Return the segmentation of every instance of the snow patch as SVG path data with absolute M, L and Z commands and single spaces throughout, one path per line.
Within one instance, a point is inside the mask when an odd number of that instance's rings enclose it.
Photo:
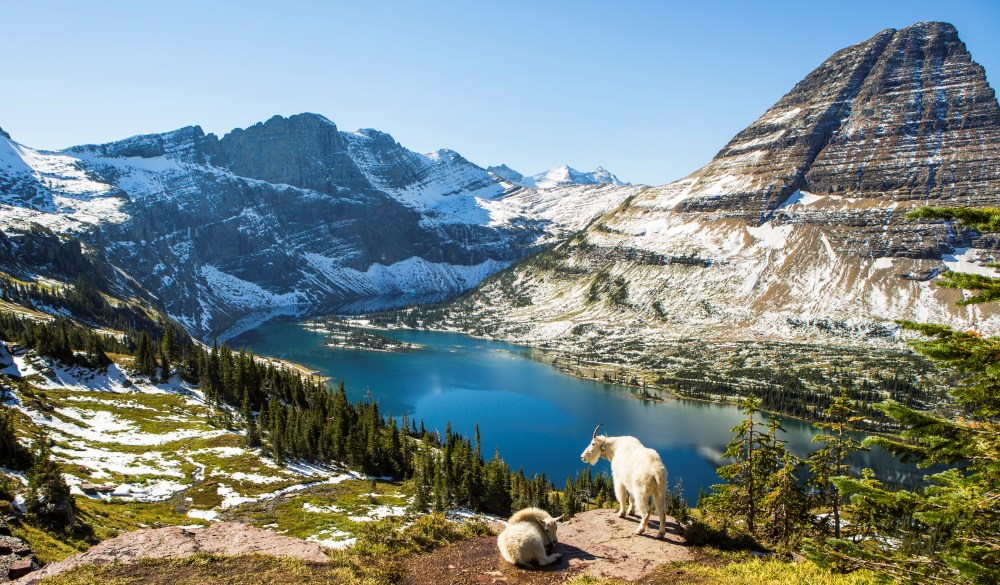
M 200 519 L 208 521 L 215 521 L 220 513 L 215 510 L 202 510 L 192 509 L 187 511 L 187 516 L 193 518 Z
M 951 254 L 942 255 L 941 260 L 949 270 L 962 273 L 976 274 L 991 277 L 996 277 L 1000 276 L 995 268 L 984 266 L 980 264 L 980 250 L 969 248 L 955 248 Z
M 785 247 L 787 239 L 793 228 L 792 224 L 775 227 L 772 222 L 767 222 L 758 227 L 747 226 L 746 231 L 753 237 L 764 247 L 779 249 Z

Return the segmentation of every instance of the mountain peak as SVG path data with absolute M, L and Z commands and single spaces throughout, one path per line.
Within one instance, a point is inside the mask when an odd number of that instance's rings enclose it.
M 900 30 L 886 29 L 867 40 L 836 52 L 798 83 L 759 119 L 735 136 L 709 164 L 685 180 L 696 180 L 685 192 L 681 204 L 686 210 L 722 211 L 761 221 L 797 190 L 818 194 L 932 201 L 951 196 L 957 180 L 962 179 L 960 191 L 972 202 L 990 194 L 1000 180 L 1000 171 L 988 162 L 1000 154 L 1000 108 L 982 67 L 974 61 L 951 23 L 921 22 Z M 679 201 L 664 190 L 663 204 L 672 207 Z
M 525 176 L 504 164 L 496 166 L 491 166 L 487 170 L 497 177 L 507 182 L 534 189 L 543 189 L 571 185 L 585 185 L 608 184 L 619 186 L 626 186 L 631 184 L 622 181 L 612 173 L 600 166 L 593 171 L 588 173 L 579 171 L 567 165 L 563 165 L 542 173 L 530 176 Z
M 487 171 L 499 178 L 510 183 L 519 184 L 525 179 L 524 175 L 504 164 L 488 167 Z
M 205 142 L 210 139 L 199 125 L 193 125 L 162 133 L 138 135 L 105 144 L 87 144 L 70 147 L 65 151 L 73 153 L 93 152 L 104 156 L 130 158 L 152 158 L 162 156 L 190 162 L 200 160 L 200 149 Z
M 598 167 L 592 172 L 587 173 L 579 171 L 567 165 L 564 165 L 530 177 L 536 188 L 546 188 L 575 184 L 579 185 L 610 184 L 619 186 L 628 185 L 617 177 L 602 167 Z
M 0 136 L 1 136 L 9 140 L 11 140 L 11 138 L 10 134 L 5 131 L 0 126 Z

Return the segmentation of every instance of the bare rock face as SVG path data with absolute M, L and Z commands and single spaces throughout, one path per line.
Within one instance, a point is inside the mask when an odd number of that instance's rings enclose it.
M 262 554 L 279 557 L 290 557 L 306 561 L 322 563 L 329 560 L 319 545 L 299 539 L 284 536 L 248 525 L 236 523 L 215 523 L 206 528 L 191 528 L 169 527 L 154 529 L 147 529 L 126 533 L 98 544 L 85 552 L 47 566 L 18 581 L 25 584 L 37 583 L 46 578 L 85 564 L 129 563 L 142 559 L 173 558 L 184 558 L 199 553 L 208 553 L 234 556 L 248 554 Z
M 920 23 L 902 30 L 887 30 L 832 55 L 756 121 L 733 138 L 708 165 L 679 181 L 640 192 L 571 241 L 485 284 L 480 293 L 463 301 L 457 315 L 478 331 L 527 342 L 560 344 L 570 349 L 599 349 L 608 338 L 622 342 L 617 347 L 643 347 L 655 352 L 655 344 L 685 337 L 749 340 L 870 342 L 891 338 L 894 319 L 917 319 L 1000 333 L 1000 319 L 988 308 L 955 308 L 961 293 L 934 288 L 932 278 L 946 268 L 979 272 L 1000 250 L 997 237 L 940 221 L 907 221 L 905 214 L 920 205 L 984 207 L 1000 205 L 1000 107 L 981 66 L 975 63 L 952 25 L 945 23 Z
M 878 217 L 890 205 L 924 204 L 981 206 L 996 204 L 1000 186 L 1000 108 L 982 67 L 974 61 L 952 25 L 945 23 L 921 23 L 902 30 L 887 30 L 864 42 L 834 54 L 796 86 L 756 122 L 735 136 L 711 163 L 687 179 L 696 179 L 688 196 L 676 206 L 676 211 L 708 212 L 714 217 L 739 217 L 755 225 L 771 220 L 795 191 L 861 200 L 823 213 L 804 213 L 790 220 L 825 227 L 849 225 L 853 230 L 827 230 L 834 248 L 872 256 L 938 257 L 948 244 L 944 231 L 926 230 L 902 219 L 902 213 Z M 975 235 L 957 234 L 966 246 Z M 654 199 L 677 190 L 668 185 Z M 690 184 L 682 180 L 672 186 L 686 188 Z
M 0 136 L 0 225 L 9 235 L 12 227 L 25 232 L 37 223 L 60 235 L 73 234 L 159 298 L 167 311 L 198 337 L 225 336 L 225 331 L 249 316 L 335 307 L 362 302 L 370 309 L 456 294 L 618 205 L 637 189 L 602 185 L 568 185 L 539 192 L 506 183 L 448 148 L 424 155 L 409 151 L 387 134 L 373 130 L 343 131 L 323 116 L 307 113 L 271 119 L 218 137 L 194 126 L 102 144 L 73 147 L 61 152 L 39 151 Z M 567 214 L 550 209 L 566 198 L 570 202 Z
M 14 580 L 40 568 L 41 565 L 35 557 L 31 548 L 28 544 L 19 538 L 12 536 L 9 528 L 4 520 L 0 518 L 0 581 Z
M 558 535 L 560 543 L 556 548 L 557 552 L 564 552 L 564 561 L 570 568 L 598 578 L 617 579 L 633 582 L 646 577 L 656 568 L 667 563 L 693 560 L 693 554 L 684 545 L 684 539 L 679 534 L 679 527 L 673 518 L 668 517 L 667 532 L 663 540 L 655 538 L 660 516 L 651 519 L 645 535 L 634 534 L 638 521 L 636 517 L 619 518 L 615 510 L 606 509 L 586 512 L 559 526 Z

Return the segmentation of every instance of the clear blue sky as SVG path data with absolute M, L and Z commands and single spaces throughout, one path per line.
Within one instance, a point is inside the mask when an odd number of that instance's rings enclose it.
M 310 111 L 324 114 L 344 130 L 370 126 L 390 133 L 405 146 L 422 153 L 449 146 L 482 166 L 504 162 L 526 174 L 565 164 L 587 171 L 602 164 L 628 181 L 660 184 L 679 178 L 706 163 L 738 131 L 749 124 L 830 54 L 888 28 L 901 28 L 922 20 L 951 21 L 996 88 L 1000 73 L 1000 0 L 780 2 L 555 1 L 451 2 L 224 2 L 220 1 L 104 2 L 0 0 L 0 34 L 4 55 L 0 69 L 0 125 L 25 145 L 52 149 L 199 124 L 208 132 L 221 133 L 278 115 Z

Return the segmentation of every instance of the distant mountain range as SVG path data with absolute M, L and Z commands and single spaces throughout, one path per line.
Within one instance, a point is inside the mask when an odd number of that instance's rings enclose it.
M 492 166 L 487 169 L 490 173 L 507 182 L 529 188 L 548 188 L 571 185 L 586 185 L 607 184 L 619 186 L 625 186 L 630 184 L 620 180 L 613 174 L 602 167 L 597 167 L 594 171 L 587 173 L 578 171 L 568 166 L 557 167 L 549 171 L 530 176 L 525 176 L 503 164 L 498 166 Z
M 994 237 L 948 223 L 906 220 L 904 214 L 919 205 L 1000 206 L 1000 110 L 993 90 L 950 24 L 922 23 L 900 30 L 888 30 L 831 56 L 749 127 L 736 135 L 709 164 L 677 182 L 658 187 L 630 186 L 602 168 L 586 174 L 566 166 L 528 177 L 504 165 L 482 168 L 449 149 L 418 155 L 379 130 L 342 131 L 319 114 L 278 117 L 218 137 L 197 126 L 50 153 L 25 147 L 0 130 L 0 192 L 0 270 L 28 280 L 59 272 L 51 253 L 18 259 L 19 235 L 34 231 L 34 238 L 81 239 L 83 254 L 104 257 L 120 274 L 110 280 L 131 295 L 155 299 L 191 332 L 206 339 L 277 313 L 336 306 L 372 310 L 427 299 L 439 300 L 478 287 L 452 306 L 451 326 L 526 342 L 598 348 L 605 339 L 654 351 L 658 345 L 685 338 L 870 343 L 894 334 L 893 319 L 909 318 L 1000 332 L 1000 318 L 985 308 L 955 308 L 956 292 L 935 288 L 934 277 L 945 269 L 989 273 L 1000 244 Z
M 640 190 L 609 175 L 553 172 L 555 179 L 531 187 L 507 182 L 448 149 L 422 155 L 405 149 L 388 134 L 374 130 L 340 131 L 333 122 L 312 113 L 279 117 L 218 137 L 193 126 L 166 133 L 138 136 L 107 144 L 73 147 L 60 152 L 38 151 L 15 142 L 5 133 L 0 139 L 0 224 L 7 233 L 23 232 L 38 224 L 62 235 L 79 237 L 93 255 L 102 253 L 159 299 L 170 314 L 199 336 L 221 334 L 245 318 L 359 301 L 371 309 L 425 297 L 438 299 L 469 289 L 489 275 L 580 228 Z M 1 267 L 31 279 L 22 265 Z

